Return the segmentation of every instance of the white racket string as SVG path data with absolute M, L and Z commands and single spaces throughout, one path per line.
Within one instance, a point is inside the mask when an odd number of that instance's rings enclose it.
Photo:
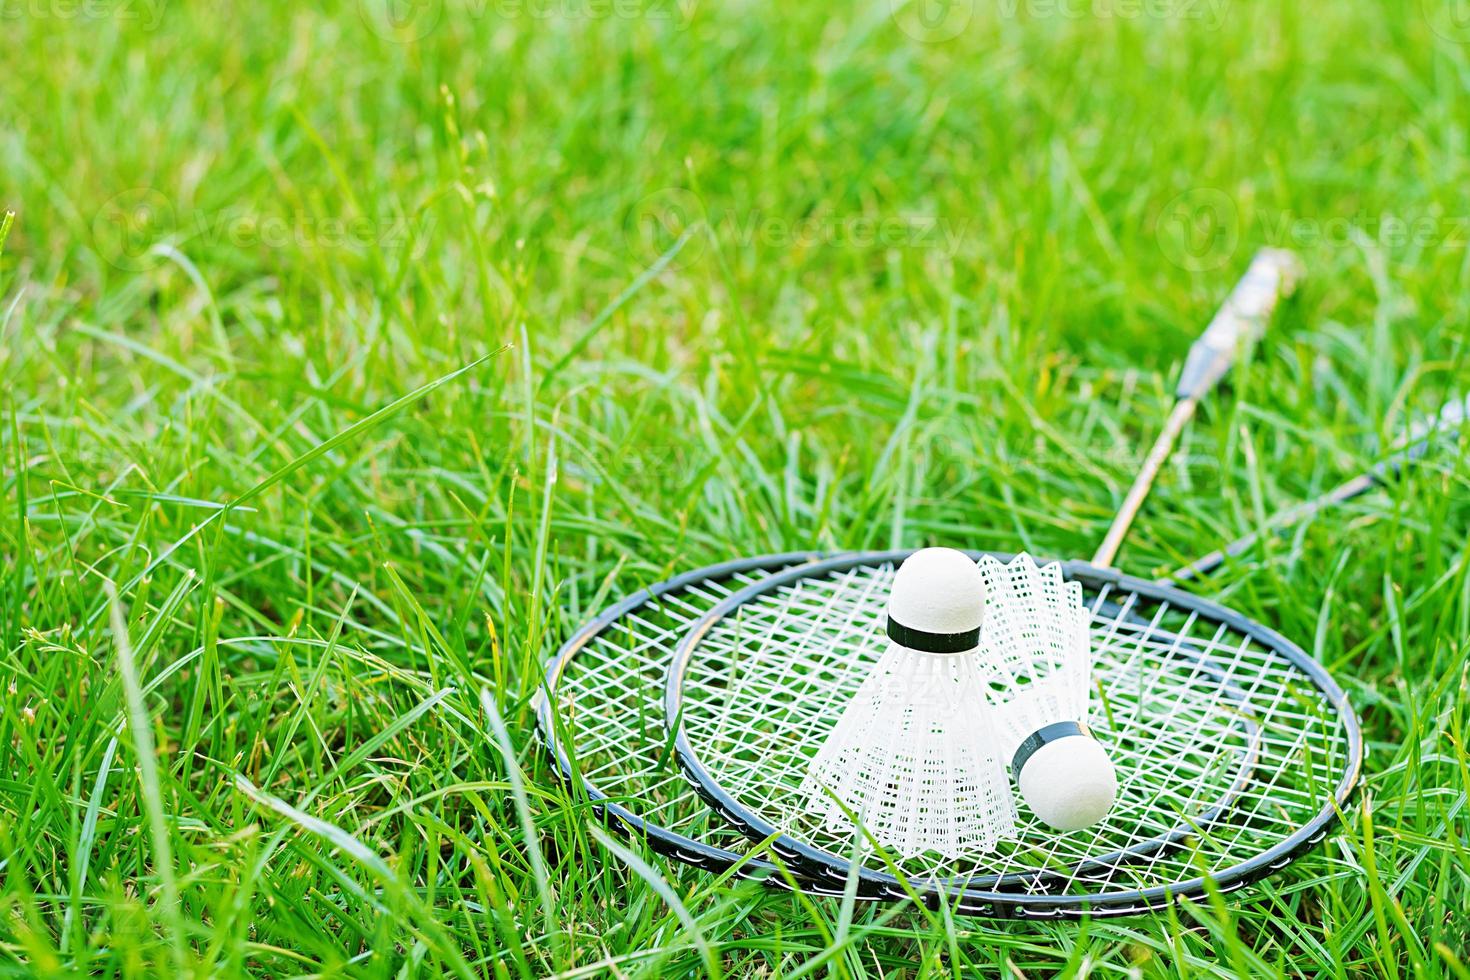
M 581 789 L 611 801 L 684 860 L 713 867 L 739 858 L 747 848 L 744 835 L 708 810 L 670 756 L 663 710 L 663 684 L 670 654 L 691 624 L 735 591 L 787 566 L 779 564 L 719 577 L 693 578 L 688 585 L 651 597 L 581 636 L 558 660 L 538 703 L 541 736 L 557 748 L 562 775 Z M 684 842 L 703 845 L 719 858 L 678 852 Z M 751 868 L 770 868 L 757 860 Z
M 1018 839 L 989 853 L 947 859 L 936 854 L 895 861 L 904 878 L 926 882 L 1002 878 L 1007 887 L 1034 894 L 1103 898 L 1111 894 L 1164 887 L 1237 867 L 1290 837 L 1319 816 L 1343 781 L 1351 737 L 1336 708 L 1317 685 L 1291 661 L 1228 623 L 1105 584 L 1086 595 L 1094 657 L 1091 726 L 1113 756 L 1120 779 L 1116 806 L 1104 821 L 1083 831 L 1059 834 L 1022 810 Z M 805 577 L 745 600 L 733 613 L 706 625 L 682 666 L 678 722 L 709 783 L 745 812 L 840 863 L 853 851 L 853 839 L 829 828 L 799 791 L 812 757 L 884 647 L 883 612 L 895 566 L 883 563 Z M 864 868 L 879 875 L 888 867 L 882 856 L 868 855 Z

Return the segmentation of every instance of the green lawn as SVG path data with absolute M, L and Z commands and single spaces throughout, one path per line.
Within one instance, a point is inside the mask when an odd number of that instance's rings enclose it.
M 1165 414 L 1183 353 L 1260 244 L 1297 248 L 1311 273 L 1298 297 L 1190 429 L 1122 554 L 1125 569 L 1158 575 L 1373 464 L 1409 421 L 1470 382 L 1470 23 L 1433 0 L 956 0 L 947 7 L 645 0 L 462 0 L 199 4 L 144 0 L 0 0 L 0 207 L 17 215 L 0 261 L 0 964 L 13 974 L 483 976 L 731 974 L 1470 976 L 1470 465 L 1441 451 L 1403 481 L 1266 544 L 1196 587 L 1281 630 L 1330 667 L 1362 714 L 1369 749 L 1365 785 L 1339 833 L 1260 887 L 1163 915 L 1065 925 L 1008 924 L 770 893 L 606 844 L 534 741 L 531 701 L 546 657 L 593 611 L 642 585 L 730 556 L 797 549 L 941 544 L 1089 556 Z

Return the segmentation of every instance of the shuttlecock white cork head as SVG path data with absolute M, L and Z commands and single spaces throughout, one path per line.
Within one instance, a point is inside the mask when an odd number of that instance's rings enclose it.
M 974 649 L 978 645 L 980 628 L 984 615 L 985 586 L 976 563 L 962 552 L 947 548 L 928 548 L 916 552 L 906 559 L 896 573 L 889 600 L 888 636 L 905 647 L 931 652 L 960 652 Z
M 1060 831 L 1081 830 L 1101 820 L 1112 809 L 1117 793 L 1117 779 L 1114 765 L 1105 750 L 1080 723 L 1063 722 L 1047 726 L 1028 738 L 1013 761 L 1013 773 L 1022 797 L 1044 823 Z

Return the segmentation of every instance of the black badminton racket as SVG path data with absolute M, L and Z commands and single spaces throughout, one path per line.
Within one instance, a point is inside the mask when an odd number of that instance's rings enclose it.
M 812 757 L 884 647 L 883 614 L 894 571 L 908 552 L 853 554 L 792 567 L 735 591 L 695 621 L 676 649 L 666 682 L 665 707 L 678 759 L 705 802 L 804 875 L 835 890 L 855 873 L 866 892 L 948 901 L 966 914 L 1031 917 L 1135 913 L 1213 887 L 1229 892 L 1273 870 L 1326 833 L 1356 782 L 1363 754 L 1358 724 L 1343 692 L 1300 648 L 1271 629 L 1210 601 L 1082 562 L 1065 562 L 1065 577 L 1082 585 L 1092 617 L 1093 679 L 1102 688 L 1089 723 L 1112 755 L 1121 778 L 1118 801 L 1106 820 L 1085 831 L 1058 834 L 1024 813 L 1015 841 L 983 856 L 952 859 L 931 853 L 910 859 L 869 851 L 810 812 L 801 785 Z M 848 856 L 862 852 L 857 869 Z
M 695 623 L 722 601 L 768 574 L 816 560 L 819 556 L 804 553 L 747 559 L 698 570 L 628 598 L 583 628 L 563 647 L 551 665 L 538 712 L 541 732 L 556 754 L 559 771 L 572 787 L 590 797 L 616 824 L 645 838 L 651 846 L 692 865 L 768 878 L 774 869 L 769 862 L 750 856 L 738 835 L 701 805 L 694 793 L 673 774 L 668 740 L 661 727 L 661 684 L 669 648 Z M 1209 824 L 1235 801 L 1240 775 L 1256 768 L 1260 728 L 1237 712 L 1236 723 L 1227 725 L 1240 746 L 1225 758 L 1239 760 L 1235 776 L 1214 784 L 1221 794 L 1194 814 L 1195 824 Z M 1121 605 L 1098 596 L 1093 615 L 1117 618 L 1124 631 L 1136 631 L 1139 605 Z M 1186 821 L 1159 828 L 1147 841 L 1131 843 L 1134 858 L 1185 834 Z M 1219 678 L 1219 668 L 1198 660 L 1196 647 L 1182 641 L 1174 645 L 1185 662 L 1200 662 L 1196 677 Z M 801 879 L 803 889 L 837 892 L 844 883 L 827 873 Z M 1221 704 L 1240 699 L 1229 692 L 1244 690 L 1216 680 L 1212 689 L 1225 692 Z M 859 895 L 885 894 L 885 888 L 859 881 Z M 1108 864 L 1109 851 L 1088 855 Z M 1160 630 L 1152 637 L 1157 642 L 1168 632 Z
M 538 706 L 538 732 L 555 753 L 559 775 L 569 787 L 593 800 L 615 827 L 632 833 L 658 851 L 683 862 L 716 872 L 737 868 L 738 875 L 784 883 L 771 862 L 750 855 L 750 841 L 711 813 L 685 780 L 675 774 L 661 714 L 668 654 L 690 626 L 732 592 L 777 571 L 834 556 L 809 551 L 726 562 L 694 570 L 636 593 L 607 608 L 568 639 L 550 663 Z M 1436 417 L 1416 423 L 1409 443 L 1391 454 L 1387 461 L 1331 492 L 1282 512 L 1267 525 L 1277 532 L 1397 477 L 1405 467 L 1444 446 L 1464 425 L 1466 401 L 1452 403 Z M 1207 577 L 1229 557 L 1245 553 L 1260 537 L 1253 532 L 1172 575 L 1175 581 Z M 836 891 L 841 888 L 828 880 L 802 883 L 812 891 Z M 1118 616 L 1122 607 L 1103 604 L 1106 616 Z
M 931 851 L 900 859 L 811 802 L 805 781 L 816 753 L 887 644 L 884 612 L 895 569 L 907 552 L 843 556 L 786 570 L 730 595 L 697 621 L 678 646 L 666 680 L 665 711 L 679 762 L 706 803 L 804 873 L 835 887 L 853 877 L 891 897 L 920 894 L 973 914 L 1044 916 L 1136 912 L 1175 896 L 1243 886 L 1324 833 L 1356 781 L 1362 751 L 1356 720 L 1340 689 L 1300 649 L 1266 627 L 1212 603 L 1082 562 L 1067 563 L 1066 576 L 1084 587 L 1092 617 L 1093 673 L 1101 689 L 1090 725 L 1106 739 L 1123 779 L 1118 803 L 1103 823 L 1084 832 L 1056 833 L 1032 816 L 1010 843 L 982 855 L 959 857 Z M 1097 553 L 1096 562 L 1109 565 L 1175 439 L 1201 398 L 1223 377 L 1242 345 L 1262 330 L 1282 293 L 1290 290 L 1300 270 L 1290 253 L 1263 251 L 1192 350 L 1179 385 L 1177 406 Z

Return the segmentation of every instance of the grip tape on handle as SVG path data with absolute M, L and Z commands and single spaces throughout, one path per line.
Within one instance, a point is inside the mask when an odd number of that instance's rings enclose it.
M 1198 399 L 1214 387 L 1228 370 L 1241 346 L 1257 338 L 1264 330 L 1280 298 L 1292 292 L 1303 273 L 1301 262 L 1293 252 L 1277 249 L 1262 249 L 1254 258 L 1246 273 L 1228 297 L 1205 331 L 1191 347 L 1176 389 L 1176 397 Z

